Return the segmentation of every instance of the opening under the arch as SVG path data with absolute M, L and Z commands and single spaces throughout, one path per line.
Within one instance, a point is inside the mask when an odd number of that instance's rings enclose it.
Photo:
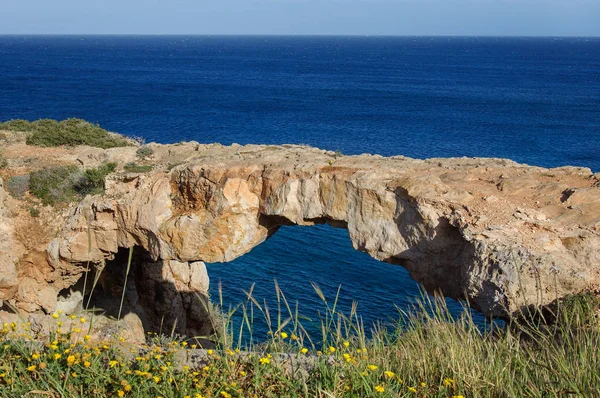
M 311 281 L 318 285 L 332 305 L 341 284 L 337 308 L 346 314 L 350 312 L 353 300 L 358 302 L 358 313 L 362 318 L 367 331 L 377 322 L 390 323 L 398 320 L 398 309 L 410 310 L 416 299 L 423 297 L 422 289 L 401 266 L 380 262 L 353 248 L 346 229 L 337 229 L 326 224 L 309 227 L 283 226 L 270 238 L 247 254 L 231 262 L 206 264 L 211 281 L 210 293 L 213 301 L 219 301 L 221 288 L 224 310 L 247 300 L 246 292 L 254 284 L 253 296 L 262 304 L 265 299 L 273 317 L 278 309 L 274 284 L 275 280 L 292 306 L 298 301 L 300 314 L 314 320 L 318 320 L 318 312 L 324 313 L 324 304 L 312 288 Z M 255 318 L 253 339 L 260 340 L 268 330 L 260 317 Z M 446 304 L 453 315 L 463 314 L 464 305 L 448 298 Z M 481 313 L 471 310 L 475 323 L 483 328 L 487 322 Z M 233 318 L 239 322 L 242 313 L 236 312 Z

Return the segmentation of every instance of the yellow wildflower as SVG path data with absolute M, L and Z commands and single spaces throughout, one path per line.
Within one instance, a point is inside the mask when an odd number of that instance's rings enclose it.
M 160 377 L 156 376 L 154 376 L 153 379 L 155 382 L 156 383 L 158 384 L 160 381 Z
M 88 368 L 89 366 L 90 368 L 91 364 L 89 361 L 85 361 L 84 363 L 84 367 Z
M 31 372 L 35 371 L 36 369 L 36 365 L 32 365 L 28 367 L 27 370 Z
M 41 356 L 37 353 L 33 353 L 35 354 L 32 354 L 32 359 L 35 360 L 39 359 L 40 357 Z
M 80 319 L 80 323 L 86 323 L 86 318 L 82 317 Z
M 348 341 L 344 341 L 343 344 L 344 347 L 349 347 L 350 343 Z
M 407 387 L 409 391 L 415 393 L 417 392 L 416 388 L 412 387 Z
M 72 364 L 74 363 L 76 359 L 74 355 L 69 355 L 67 358 L 67 362 L 68 366 L 74 365 Z
M 422 382 L 420 383 L 421 387 L 425 387 L 428 385 L 424 382 Z
M 131 385 L 127 384 L 129 385 L 124 386 L 124 390 L 128 392 L 132 390 L 132 389 Z
M 378 385 L 376 386 L 375 387 L 375 391 L 379 393 L 381 393 L 385 392 L 385 388 L 383 386 L 379 385 Z
M 285 332 L 281 332 L 280 335 L 282 339 L 285 339 L 289 337 L 287 333 Z
M 59 314 L 55 312 L 55 313 L 52 314 L 52 318 L 54 319 L 58 319 L 59 318 Z
M 39 369 L 42 370 L 46 368 L 47 366 L 48 365 L 44 362 L 43 362 L 39 364 Z
M 123 397 L 125 396 L 125 392 L 122 390 L 118 390 L 117 393 L 118 397 Z
M 62 356 L 61 354 L 57 353 L 55 354 L 54 355 L 54 359 L 57 360 L 61 358 Z
M 450 386 L 454 384 L 454 380 L 450 378 L 445 378 L 443 381 L 444 386 Z
M 301 347 L 300 353 L 305 354 L 308 352 L 308 349 L 303 347 L 302 349 Z
M 259 362 L 264 365 L 265 364 L 270 364 L 271 361 L 270 360 L 268 357 L 263 357 L 259 359 Z
M 332 346 L 329 347 L 329 352 L 332 353 L 334 353 L 336 350 L 336 348 Z
M 109 367 L 111 368 L 115 367 L 118 363 L 118 361 L 114 360 L 110 361 L 109 362 Z
M 369 366 L 368 364 L 368 369 L 372 371 L 374 371 L 378 369 L 378 367 L 379 366 L 370 364 Z
M 393 378 L 395 375 L 395 373 L 391 371 L 385 371 L 384 374 L 389 378 Z

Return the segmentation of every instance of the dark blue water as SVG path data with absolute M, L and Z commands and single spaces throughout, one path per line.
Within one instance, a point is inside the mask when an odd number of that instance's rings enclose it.
M 458 156 L 504 157 L 531 164 L 551 167 L 569 164 L 600 170 L 600 38 L 579 38 L 279 37 L 41 37 L 0 36 L 0 119 L 21 118 L 29 119 L 79 117 L 99 123 L 111 131 L 143 137 L 148 141 L 173 142 L 184 140 L 228 143 L 303 143 L 351 154 L 364 152 L 415 157 Z M 306 312 L 314 312 L 316 305 L 309 282 L 316 281 L 331 298 L 341 282 L 344 307 L 356 298 L 367 322 L 395 315 L 394 304 L 405 306 L 407 298 L 419 293 L 402 269 L 377 262 L 351 249 L 346 232 L 325 227 L 301 228 L 288 227 L 249 254 L 229 264 L 209 266 L 214 289 L 221 278 L 228 303 L 243 299 L 242 289 L 257 281 L 256 295 L 274 297 L 272 278 L 276 278 L 291 300 L 299 299 Z

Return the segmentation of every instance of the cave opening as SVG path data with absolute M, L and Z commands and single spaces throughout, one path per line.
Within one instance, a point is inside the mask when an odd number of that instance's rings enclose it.
M 108 324 L 101 332 L 110 337 L 117 332 L 114 320 L 121 319 L 135 341 L 143 341 L 147 333 L 172 336 L 195 337 L 206 346 L 206 337 L 213 333 L 209 312 L 208 297 L 202 290 L 194 286 L 194 280 L 201 279 L 206 272 L 203 262 L 190 264 L 167 260 L 153 260 L 148 252 L 137 245 L 130 252 L 130 248 L 119 248 L 118 252 L 103 265 L 91 266 L 87 279 L 84 274 L 77 283 L 67 291 L 60 292 L 59 306 L 66 314 L 74 310 L 69 307 L 79 299 L 81 306 L 95 314 L 97 321 Z

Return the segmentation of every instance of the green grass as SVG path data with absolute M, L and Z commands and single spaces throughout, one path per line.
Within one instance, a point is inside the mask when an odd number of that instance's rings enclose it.
M 81 119 L 70 118 L 62 121 L 50 119 L 42 119 L 34 121 L 18 120 L 10 120 L 0 124 L 0 130 L 5 130 L 29 133 L 26 141 L 28 145 L 32 145 L 44 147 L 69 146 L 85 145 L 107 149 L 108 148 L 119 147 L 130 145 L 127 140 L 109 133 L 104 129 L 97 125 Z
M 177 360 L 195 343 L 153 335 L 144 347 L 131 350 L 117 336 L 110 342 L 89 343 L 83 336 L 86 332 L 76 319 L 67 326 L 69 319 L 65 315 L 54 314 L 57 323 L 54 334 L 46 341 L 34 343 L 27 326 L 5 325 L 0 332 L 0 395 L 17 398 L 33 391 L 47 396 L 82 397 L 126 396 L 131 397 L 427 397 L 517 397 L 600 396 L 600 333 L 597 320 L 591 314 L 598 304 L 592 296 L 578 296 L 566 300 L 553 310 L 554 324 L 527 322 L 485 333 L 476 327 L 467 310 L 459 320 L 453 320 L 441 299 L 423 298 L 413 311 L 401 314 L 395 327 L 377 327 L 368 339 L 355 306 L 347 313 L 341 313 L 337 307 L 337 297 L 329 302 L 315 285 L 315 291 L 324 304 L 318 333 L 309 337 L 304 326 L 308 321 L 298 313 L 298 305 L 291 305 L 276 284 L 277 304 L 272 310 L 252 296 L 252 288 L 248 293 L 248 300 L 227 311 L 218 328 L 218 349 L 207 351 L 207 359 L 191 369 Z M 264 320 L 270 330 L 264 342 L 243 347 L 239 344 L 252 332 L 255 316 Z M 232 316 L 239 312 L 244 319 L 241 327 L 231 322 Z

